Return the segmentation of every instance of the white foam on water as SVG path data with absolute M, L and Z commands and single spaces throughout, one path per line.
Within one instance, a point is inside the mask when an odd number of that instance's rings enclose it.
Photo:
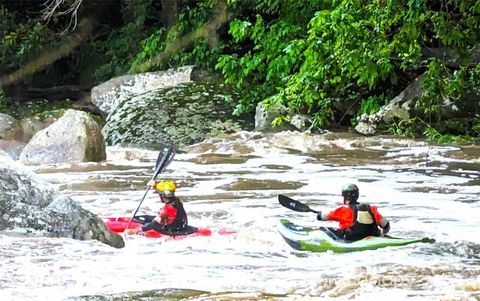
M 182 198 L 192 225 L 211 228 L 215 233 L 221 229 L 235 229 L 238 233 L 225 236 L 198 237 L 172 241 L 134 236 L 126 237 L 126 248 L 115 249 L 98 242 L 66 239 L 16 237 L 0 233 L 0 261 L 2 268 L 0 279 L 0 300 L 63 300 L 71 296 L 94 295 L 167 288 L 195 289 L 214 292 L 235 291 L 286 294 L 308 298 L 347 298 L 363 299 L 394 296 L 423 300 L 463 296 L 470 294 L 458 288 L 459 270 L 474 269 L 470 279 L 476 279 L 475 269 L 462 256 L 441 246 L 456 246 L 463 241 L 479 246 L 478 223 L 480 187 L 469 183 L 479 177 L 478 163 L 448 157 L 450 151 L 460 151 L 457 147 L 395 146 L 393 140 L 383 146 L 368 147 L 386 151 L 381 160 L 359 161 L 345 154 L 341 165 L 317 159 L 307 151 L 328 145 L 328 141 L 311 141 L 299 148 L 306 153 L 296 154 L 290 153 L 267 139 L 245 141 L 245 145 L 253 149 L 252 158 L 242 163 L 228 164 L 197 164 L 193 159 L 202 154 L 178 154 L 160 178 L 175 180 L 178 184 L 177 194 Z M 391 220 L 391 235 L 406 237 L 431 237 L 437 239 L 437 244 L 421 244 L 345 254 L 304 252 L 294 250 L 285 243 L 275 228 L 278 218 L 288 218 L 299 224 L 337 226 L 334 222 L 317 222 L 315 214 L 297 212 L 281 207 L 276 196 L 281 193 L 303 202 L 316 210 L 330 210 L 341 204 L 340 190 L 343 185 L 351 182 L 360 187 L 360 200 L 378 205 L 381 213 Z M 110 149 L 107 165 L 80 164 L 69 172 L 68 166 L 40 166 L 38 170 L 49 170 L 41 176 L 62 189 L 85 208 L 101 216 L 130 216 L 138 205 L 153 171 L 158 152 Z M 256 189 L 225 189 L 240 180 L 291 182 L 301 183 L 300 188 Z M 140 214 L 155 213 L 161 205 L 156 194 L 149 193 L 141 205 Z M 329 288 L 325 279 L 339 283 L 347 282 L 363 268 L 367 268 L 367 276 L 357 276 L 361 285 L 343 286 L 343 291 Z M 389 287 L 378 285 L 371 279 L 388 279 L 397 276 L 400 268 L 408 279 Z M 352 151 L 363 151 L 354 147 L 352 141 L 341 139 L 334 144 Z M 428 162 L 442 162 L 432 167 L 416 162 L 428 151 Z M 227 141 L 219 151 L 234 154 Z M 102 188 L 89 190 L 87 183 L 94 185 L 106 184 Z M 448 167 L 453 163 L 462 163 L 462 170 Z M 297 138 L 289 146 L 296 147 Z M 391 159 L 396 164 L 384 164 Z M 440 294 L 444 286 L 446 294 Z M 429 267 L 433 273 L 425 272 Z

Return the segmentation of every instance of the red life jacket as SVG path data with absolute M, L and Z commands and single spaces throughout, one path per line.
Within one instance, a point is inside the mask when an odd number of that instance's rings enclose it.
M 375 206 L 371 206 L 367 204 L 352 204 L 347 206 L 341 206 L 327 214 L 327 219 L 333 221 L 337 221 L 340 223 L 339 227 L 345 239 L 352 240 L 357 240 L 369 236 L 378 236 L 380 233 L 377 223 L 383 219 L 383 218 L 378 212 Z
M 175 197 L 172 201 L 166 204 L 161 210 L 160 215 L 164 215 L 167 216 L 167 222 L 165 226 L 164 225 L 164 230 L 168 232 L 178 232 L 184 230 L 188 224 L 188 220 L 187 215 L 182 204 L 179 199 Z

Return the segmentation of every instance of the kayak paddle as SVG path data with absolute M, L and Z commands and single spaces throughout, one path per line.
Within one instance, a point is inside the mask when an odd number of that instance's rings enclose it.
M 277 196 L 280 204 L 289 209 L 300 212 L 312 212 L 317 214 L 321 212 L 320 211 L 316 211 L 312 209 L 307 205 L 302 203 L 287 196 L 281 194 Z
M 172 161 L 175 154 L 174 146 L 172 145 L 168 145 L 170 146 L 166 147 L 160 152 L 156 162 L 156 169 L 151 179 L 151 180 L 155 180 L 159 173 L 161 173 L 171 162 Z M 129 229 L 131 223 L 135 217 L 151 186 L 149 185 L 148 185 L 146 190 L 134 213 L 127 226 L 126 229 Z

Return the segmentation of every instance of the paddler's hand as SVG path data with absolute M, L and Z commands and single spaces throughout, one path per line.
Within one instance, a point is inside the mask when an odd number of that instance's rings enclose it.
M 158 224 L 163 225 L 164 223 L 164 222 L 160 216 L 158 214 L 154 219 Z
M 149 183 L 148 181 L 147 186 L 152 187 L 156 186 L 155 185 L 155 180 L 149 180 Z
M 384 237 L 389 232 L 390 228 L 390 223 L 388 222 L 387 221 L 385 225 L 382 229 L 381 232 L 381 236 Z
M 136 228 L 132 229 L 125 229 L 124 233 L 128 235 L 136 234 L 142 231 L 142 229 L 140 228 Z

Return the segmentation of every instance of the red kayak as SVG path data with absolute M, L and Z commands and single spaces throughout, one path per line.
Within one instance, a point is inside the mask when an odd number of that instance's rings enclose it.
M 212 231 L 207 228 L 202 228 L 189 226 L 189 234 L 170 235 L 161 233 L 154 230 L 149 230 L 138 234 L 140 235 L 152 238 L 160 238 L 162 237 L 172 239 L 182 239 L 186 237 L 205 236 L 212 236 Z M 127 227 L 132 217 L 103 217 L 102 219 L 106 225 L 112 232 L 119 233 L 123 233 Z M 218 232 L 219 235 L 224 235 L 236 233 L 236 231 L 229 230 L 225 229 L 220 229 Z M 130 223 L 129 229 L 137 228 L 143 225 L 135 220 Z

